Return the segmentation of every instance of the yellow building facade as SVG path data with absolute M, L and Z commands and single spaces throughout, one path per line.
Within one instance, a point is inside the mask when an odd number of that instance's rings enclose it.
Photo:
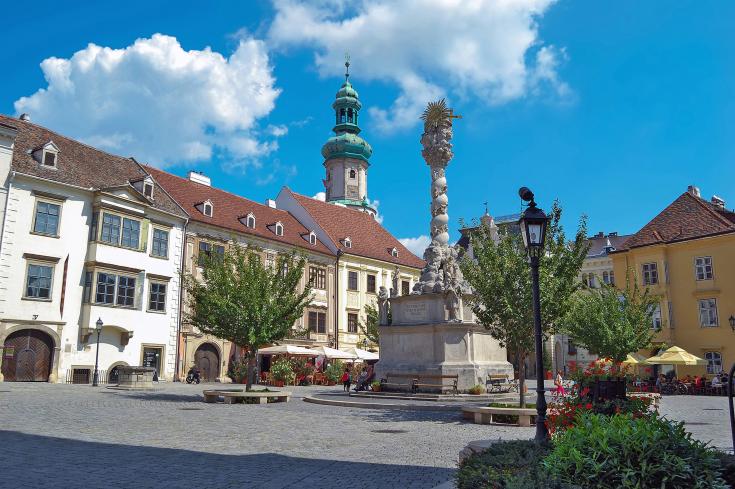
M 677 366 L 678 376 L 706 374 L 710 376 L 723 370 L 728 370 L 735 360 L 735 318 L 735 213 L 726 209 L 721 199 L 714 197 L 709 201 L 702 199 L 696 186 L 690 188 L 624 244 L 622 248 L 610 254 L 618 287 L 624 287 L 626 273 L 631 273 L 641 285 L 660 298 L 651 327 L 657 330 L 654 349 L 639 352 L 647 357 L 656 354 L 661 347 L 676 345 L 695 355 L 708 361 L 708 366 Z

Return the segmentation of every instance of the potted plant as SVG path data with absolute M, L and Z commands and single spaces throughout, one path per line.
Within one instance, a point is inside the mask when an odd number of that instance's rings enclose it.
M 237 360 L 230 363 L 228 370 L 228 376 L 232 379 L 233 383 L 246 383 L 247 379 L 247 363 L 241 360 Z
M 381 390 L 381 382 L 378 380 L 376 380 L 371 382 L 371 390 L 374 392 L 380 392 Z
M 275 383 L 277 387 L 283 387 L 284 383 L 294 383 L 295 375 L 291 361 L 286 358 L 279 358 L 271 364 L 270 371 Z
M 468 389 L 468 393 L 472 395 L 479 395 L 484 393 L 485 392 L 485 388 L 481 385 L 477 384 Z
M 340 379 L 344 371 L 344 365 L 341 361 L 336 361 L 327 366 L 324 372 L 325 377 L 327 380 L 329 385 L 335 385 Z

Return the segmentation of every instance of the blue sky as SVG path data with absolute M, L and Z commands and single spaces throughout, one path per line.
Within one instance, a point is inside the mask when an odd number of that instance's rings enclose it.
M 342 81 L 344 51 L 351 52 L 353 82 L 363 102 L 362 134 L 374 148 L 369 175 L 369 199 L 378 201 L 384 225 L 400 239 L 428 235 L 429 175 L 420 155 L 418 109 L 429 99 L 444 95 L 464 118 L 455 124 L 455 157 L 448 170 L 450 216 L 457 228 L 459 218 L 479 217 L 487 200 L 491 214 L 502 215 L 519 211 L 518 186 L 530 186 L 544 207 L 557 197 L 564 207 L 567 227 L 573 229 L 580 214 L 588 214 L 590 231 L 634 232 L 691 184 L 700 186 L 704 198 L 717 194 L 733 205 L 735 172 L 735 65 L 733 59 L 735 4 L 731 2 L 660 1 L 603 3 L 583 1 L 520 0 L 510 9 L 492 1 L 459 2 L 422 0 L 361 2 L 276 0 L 257 2 L 217 1 L 203 11 L 200 2 L 129 1 L 94 9 L 79 2 L 37 2 L 5 5 L 0 31 L 3 78 L 0 109 L 5 115 L 28 111 L 34 121 L 119 154 L 136 156 L 182 175 L 192 168 L 206 171 L 216 185 L 258 201 L 275 196 L 282 185 L 311 196 L 322 190 L 323 167 L 319 149 L 330 134 L 333 119 L 331 102 Z M 90 43 L 111 51 L 87 48 Z

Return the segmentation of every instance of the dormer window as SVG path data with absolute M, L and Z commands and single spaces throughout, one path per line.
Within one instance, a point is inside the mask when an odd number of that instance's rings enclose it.
M 356 171 L 353 169 L 352 168 L 349 172 L 349 178 L 351 179 L 355 179 L 356 177 Z
M 350 237 L 346 237 L 343 242 L 345 247 L 348 248 L 352 248 L 352 243 Z
M 391 255 L 394 257 L 398 257 L 398 251 L 395 247 L 391 249 Z
M 279 222 L 278 221 L 275 225 L 275 234 L 278 236 L 283 236 L 284 229 L 282 224 Z
M 57 155 L 55 152 L 48 151 L 44 151 L 43 158 L 43 165 L 46 166 L 52 167 L 56 167 L 56 163 Z
M 246 227 L 253 229 L 255 229 L 256 224 L 256 220 L 254 215 L 251 213 L 247 215 L 246 220 Z
M 143 189 L 144 196 L 150 199 L 152 199 L 153 195 L 153 183 L 149 182 L 144 182 Z
M 211 201 L 207 200 L 194 206 L 203 214 L 208 217 L 212 217 L 213 215 L 213 205 Z
M 317 241 L 317 239 L 316 235 L 313 231 L 309 233 L 309 241 L 311 245 L 316 245 Z
M 48 142 L 32 151 L 32 156 L 42 167 L 49 168 L 57 168 L 59 149 L 52 141 L 48 141 Z

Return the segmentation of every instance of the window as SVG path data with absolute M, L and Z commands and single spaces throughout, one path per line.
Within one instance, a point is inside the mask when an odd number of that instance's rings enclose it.
M 97 282 L 95 302 L 102 304 L 114 304 L 116 276 L 112 274 L 99 272 L 97 276 Z
M 206 260 L 211 254 L 211 244 L 200 240 L 199 244 L 198 265 L 203 266 Z
M 344 108 L 341 108 L 339 112 L 339 122 L 342 123 L 346 122 L 346 112 Z
M 346 248 L 350 248 L 352 247 L 352 243 L 350 238 L 348 236 L 344 241 L 344 245 Z
M 396 248 L 392 248 L 391 253 L 392 256 L 394 257 L 398 257 L 398 250 Z
M 26 292 L 25 297 L 39 299 L 50 299 L 51 290 L 52 266 L 33 264 L 29 264 L 27 271 Z
M 83 302 L 88 304 L 91 300 L 91 294 L 93 283 L 93 271 L 85 271 L 84 285 L 83 294 Z
M 203 214 L 209 217 L 211 217 L 213 213 L 212 205 L 209 203 L 204 203 L 203 208 Z
M 347 112 L 348 122 L 351 123 L 353 122 L 353 110 L 352 108 L 348 108 Z
M 166 295 L 166 291 L 167 285 L 163 283 L 151 282 L 150 287 L 149 302 L 148 309 L 152 311 L 162 312 L 165 311 Z
M 313 266 L 309 266 L 309 281 L 313 288 L 317 289 L 326 290 L 326 271 L 324 268 Z
M 410 282 L 405 280 L 403 280 L 401 286 L 401 290 L 402 290 L 401 294 L 404 295 L 409 295 L 410 293 Z
M 713 279 L 713 275 L 712 258 L 708 256 L 706 257 L 695 257 L 695 272 L 696 280 L 709 280 Z
M 609 284 L 611 285 L 615 285 L 614 272 L 615 271 L 610 271 L 609 274 Z
M 654 263 L 646 263 L 642 265 L 643 275 L 643 281 L 644 285 L 654 285 L 658 283 L 658 278 L 657 263 L 653 262 Z
M 153 190 L 153 184 L 149 183 L 144 183 L 144 196 L 150 198 L 152 198 Z
M 596 288 L 596 277 L 594 274 L 590 273 L 589 276 L 589 287 L 592 288 Z
M 120 306 L 130 307 L 134 307 L 136 278 L 124 276 L 119 276 L 118 278 L 117 297 L 116 304 Z
M 223 261 L 224 257 L 225 249 L 223 245 L 214 245 L 214 258 L 219 261 Z
M 368 274 L 367 277 L 367 292 L 374 293 L 376 292 L 376 276 L 372 274 Z
M 709 351 L 705 353 L 704 357 L 707 362 L 707 366 L 706 368 L 707 374 L 716 374 L 722 372 L 722 360 L 720 352 Z
M 278 236 L 283 236 L 283 226 L 280 222 L 275 224 L 275 234 Z
M 718 319 L 716 299 L 703 299 L 698 301 L 699 305 L 700 325 L 703 327 L 718 327 Z
M 168 256 L 168 246 L 169 232 L 165 230 L 159 229 L 154 228 L 153 234 L 152 245 L 152 255 L 155 256 L 165 258 Z
M 308 316 L 308 327 L 310 331 L 315 333 L 322 334 L 326 334 L 326 312 L 309 311 Z
M 609 274 L 607 271 L 603 271 L 602 277 L 603 283 L 608 284 L 609 286 L 610 282 Z
M 348 333 L 357 333 L 358 329 L 358 315 L 355 313 L 348 313 L 348 317 L 347 326 Z
M 356 177 L 356 171 L 354 169 L 350 169 L 349 174 L 349 178 L 351 179 L 355 179 Z
M 120 230 L 121 218 L 115 215 L 104 213 L 102 226 L 101 241 L 109 243 L 119 245 L 120 235 Z
M 655 330 L 660 331 L 662 327 L 662 317 L 660 304 L 658 304 L 653 308 L 652 323 L 651 327 Z
M 253 229 L 256 227 L 256 220 L 254 215 L 253 214 L 249 214 L 246 218 L 246 227 Z
M 43 158 L 43 165 L 46 166 L 52 167 L 56 167 L 57 154 L 55 152 L 49 151 L 44 151 Z
M 314 234 L 313 232 L 309 234 L 309 241 L 311 245 L 316 245 L 317 239 L 315 233 Z
M 60 205 L 42 201 L 38 201 L 36 207 L 35 221 L 33 229 L 35 233 L 57 236 L 58 229 Z
M 122 246 L 130 248 L 138 248 L 140 243 L 140 222 L 132 219 L 123 218 L 122 235 Z
M 358 290 L 358 273 L 354 271 L 349 271 L 348 274 L 348 289 L 351 290 Z

